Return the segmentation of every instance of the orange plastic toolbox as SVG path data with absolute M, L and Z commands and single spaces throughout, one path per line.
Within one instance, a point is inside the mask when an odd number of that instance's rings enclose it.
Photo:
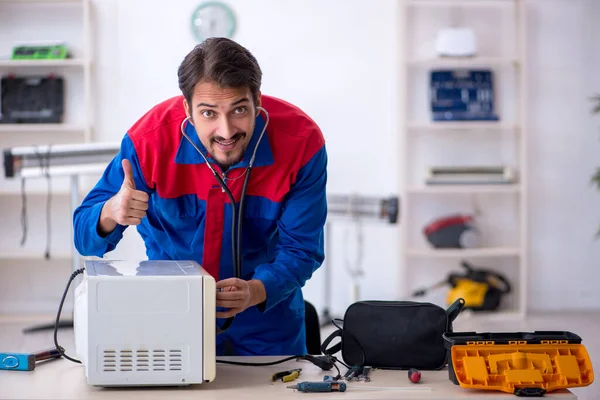
M 443 335 L 445 347 L 450 350 L 451 359 L 448 365 L 450 380 L 461 387 L 466 388 L 502 391 L 522 396 L 541 396 L 546 393 L 561 389 L 588 386 L 594 381 L 592 363 L 579 335 L 565 331 L 535 331 L 527 332 L 478 333 L 472 332 L 448 332 Z

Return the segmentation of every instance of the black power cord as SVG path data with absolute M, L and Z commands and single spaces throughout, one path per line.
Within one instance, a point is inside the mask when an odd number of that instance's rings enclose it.
M 65 358 L 73 362 L 81 364 L 80 360 L 72 358 L 66 355 L 63 348 L 58 344 L 58 329 L 60 317 L 64 303 L 66 297 L 68 293 L 70 285 L 77 275 L 82 274 L 86 268 L 80 268 L 72 273 L 70 277 L 65 290 L 62 297 L 57 314 L 54 329 L 54 342 L 56 350 Z
M 267 366 L 274 365 L 286 362 L 295 359 L 299 359 L 309 361 L 320 368 L 324 370 L 329 370 L 335 366 L 335 362 L 334 362 L 332 357 L 326 356 L 302 355 L 294 355 L 281 359 L 273 361 L 267 362 L 245 362 L 237 361 L 221 360 L 217 360 L 217 363 L 236 365 L 245 366 Z
M 339 368 L 336 364 L 339 360 L 333 356 L 325 355 L 316 356 L 314 355 L 296 355 L 273 361 L 267 362 L 247 362 L 223 360 L 216 360 L 217 363 L 234 365 L 245 366 L 268 366 L 280 364 L 295 359 L 308 361 L 325 371 L 329 371 L 334 367 L 337 371 L 338 375 L 333 380 L 337 380 L 341 379 L 341 373 Z
M 305 356 L 296 355 L 295 356 L 291 356 L 286 358 L 274 361 L 268 362 L 257 363 L 247 362 L 234 361 L 224 360 L 216 360 L 217 363 L 244 366 L 267 366 L 279 364 L 288 361 L 295 359 L 301 359 Z

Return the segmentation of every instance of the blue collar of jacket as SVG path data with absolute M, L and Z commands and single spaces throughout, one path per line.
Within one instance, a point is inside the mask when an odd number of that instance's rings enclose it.
M 204 159 L 187 139 L 182 135 L 179 147 L 174 161 L 179 164 L 200 164 L 205 163 Z M 261 115 L 256 118 L 254 131 L 243 158 L 240 162 L 232 166 L 230 169 L 247 167 L 259 137 L 264 127 L 264 121 Z M 272 152 L 267 133 L 265 130 L 256 153 L 256 157 L 254 161 L 253 167 L 272 165 L 274 161 Z M 211 163 L 215 161 L 200 141 L 194 126 L 188 121 L 185 125 L 185 133 L 202 152 Z

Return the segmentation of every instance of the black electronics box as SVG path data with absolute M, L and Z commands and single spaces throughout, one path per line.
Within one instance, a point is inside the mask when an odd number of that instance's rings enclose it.
M 0 81 L 0 123 L 61 123 L 63 119 L 64 107 L 64 81 L 63 77 L 49 76 L 12 77 L 3 77 Z

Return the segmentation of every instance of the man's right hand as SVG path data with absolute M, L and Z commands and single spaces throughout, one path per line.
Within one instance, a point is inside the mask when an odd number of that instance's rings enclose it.
M 117 224 L 124 225 L 137 225 L 141 223 L 141 219 L 145 217 L 148 206 L 149 196 L 145 191 L 136 190 L 131 163 L 127 159 L 123 159 L 122 164 L 124 175 L 124 179 L 121 188 L 118 193 L 106 202 L 101 213 L 98 229 L 100 234 L 107 235 L 114 230 Z

